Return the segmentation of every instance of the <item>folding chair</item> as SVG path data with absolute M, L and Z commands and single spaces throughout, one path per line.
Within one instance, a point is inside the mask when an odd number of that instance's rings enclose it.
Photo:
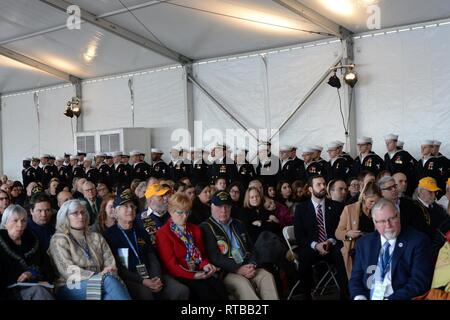
M 319 269 L 322 264 L 325 268 L 325 274 L 320 278 L 311 293 L 312 296 L 316 296 L 318 292 L 320 292 L 318 295 L 320 296 L 324 294 L 325 290 L 335 287 L 339 290 L 340 288 L 336 278 L 336 272 L 334 268 L 327 262 L 322 260 L 312 266 L 314 271 L 315 270 Z M 282 232 L 289 249 L 289 251 L 293 258 L 293 262 L 295 265 L 297 272 L 299 267 L 299 262 L 296 255 L 293 250 L 297 247 L 296 242 L 294 230 L 294 226 L 285 226 Z M 287 300 L 291 299 L 295 290 L 300 283 L 300 280 L 298 280 L 293 287 L 290 292 Z M 333 286 L 330 286 L 330 282 L 332 282 Z

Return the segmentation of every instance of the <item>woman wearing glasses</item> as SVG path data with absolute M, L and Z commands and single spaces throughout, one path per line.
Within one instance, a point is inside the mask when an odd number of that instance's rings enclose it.
M 341 215 L 339 224 L 335 232 L 336 239 L 343 241 L 343 246 L 341 250 L 348 277 L 350 278 L 353 264 L 356 242 L 363 234 L 375 231 L 371 215 L 371 209 L 381 197 L 381 192 L 375 182 L 369 181 L 365 186 L 362 191 L 357 202 L 349 205 L 345 206 Z
M 118 277 L 115 259 L 105 239 L 98 233 L 89 231 L 89 218 L 84 201 L 76 199 L 66 201 L 57 212 L 56 232 L 50 241 L 49 254 L 57 271 L 58 278 L 55 283 L 57 298 L 65 300 L 129 300 L 130 298 L 126 288 Z
M 163 265 L 168 274 L 174 277 L 182 283 L 189 287 L 192 299 L 201 300 L 227 300 L 227 295 L 224 287 L 220 280 L 214 276 L 218 270 L 215 266 L 210 263 L 207 257 L 202 237 L 201 229 L 196 225 L 187 222 L 192 205 L 190 199 L 184 193 L 176 193 L 169 199 L 168 208 L 170 218 L 166 224 L 157 231 L 156 236 L 156 246 Z
M 136 207 L 130 190 L 125 190 L 120 195 L 116 196 L 113 203 L 115 214 L 117 218 L 117 223 L 108 228 L 104 235 L 118 263 L 118 269 L 119 275 L 124 281 L 132 298 L 136 300 L 153 300 L 157 299 L 180 300 L 187 300 L 189 297 L 189 289 L 184 285 L 175 280 L 169 276 L 161 274 L 161 268 L 160 263 L 157 257 L 149 236 L 143 228 L 136 227 L 135 223 L 136 213 Z

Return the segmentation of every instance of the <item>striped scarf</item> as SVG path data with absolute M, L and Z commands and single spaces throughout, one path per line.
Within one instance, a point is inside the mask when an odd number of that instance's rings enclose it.
M 189 267 L 190 271 L 195 271 L 196 268 L 202 261 L 201 253 L 194 243 L 192 233 L 185 229 L 183 230 L 180 228 L 171 220 L 170 223 L 170 228 L 175 234 L 184 244 L 186 248 L 186 254 L 185 259 Z

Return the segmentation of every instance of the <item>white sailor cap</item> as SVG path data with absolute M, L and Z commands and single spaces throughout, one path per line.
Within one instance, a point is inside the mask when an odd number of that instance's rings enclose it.
M 94 161 L 94 159 L 92 155 L 88 155 L 85 157 L 85 161 Z
M 398 140 L 398 135 L 394 134 L 390 133 L 392 134 L 389 134 L 384 137 L 385 141 L 394 140 Z
M 319 151 L 320 153 L 323 149 L 324 148 L 318 145 L 315 145 L 311 147 L 314 151 Z
M 290 151 L 292 150 L 292 146 L 290 145 L 282 145 L 279 150 L 282 151 Z
M 161 149 L 157 148 L 151 148 L 151 153 L 159 154 L 163 154 L 164 153 Z
M 336 141 L 334 141 L 330 142 L 327 146 L 327 151 L 334 150 L 336 150 L 339 146 L 340 148 L 340 144 Z
M 115 151 L 117 152 L 113 152 L 112 155 L 114 157 L 118 157 L 123 155 L 124 154 L 120 151 Z
M 64 161 L 64 158 L 63 158 L 59 156 L 57 158 L 56 156 L 56 161 Z
M 94 156 L 99 157 L 106 157 L 106 154 L 104 153 L 98 153 Z
M 71 157 L 70 155 L 70 160 L 77 160 L 80 158 L 76 155 L 72 155 Z
M 367 144 L 372 144 L 373 142 L 372 138 L 371 137 L 367 137 L 363 136 L 365 137 L 361 137 L 357 139 L 357 143 L 358 145 Z
M 434 144 L 434 140 L 424 140 L 421 142 L 421 146 L 428 145 L 433 146 Z
M 302 151 L 303 155 L 305 153 L 311 153 L 315 151 L 316 151 L 313 147 L 307 146 L 305 147 L 303 147 Z
M 338 145 L 338 147 L 342 147 L 346 144 L 345 143 L 339 140 L 335 140 L 337 141 L 332 141 Z
M 113 154 L 111 152 L 107 152 L 109 153 L 106 153 L 106 159 L 110 159 L 113 158 Z
M 404 146 L 404 142 L 399 140 L 397 142 L 397 146 L 399 147 L 403 147 Z
M 127 152 L 123 152 L 125 153 L 122 153 L 122 157 L 126 157 L 129 158 L 130 156 L 131 155 Z
M 175 150 L 179 152 L 182 152 L 183 151 L 183 147 L 181 146 L 174 146 L 170 149 L 173 150 Z
M 133 150 L 130 152 L 130 156 L 133 156 L 140 155 L 143 153 L 139 150 Z
M 26 161 L 27 161 L 31 162 L 32 160 L 30 159 L 32 158 L 26 157 L 21 160 Z
M 433 145 L 438 146 L 442 145 L 441 144 L 441 141 L 435 140 L 433 141 Z
M 41 158 L 50 158 L 50 155 L 48 154 L 43 154 L 42 153 Z

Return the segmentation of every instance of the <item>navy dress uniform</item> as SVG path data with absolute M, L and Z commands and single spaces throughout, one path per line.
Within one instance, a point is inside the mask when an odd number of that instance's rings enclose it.
M 287 181 L 291 183 L 296 179 L 295 174 L 296 176 L 296 168 L 294 163 L 292 159 L 290 158 L 283 158 L 286 156 L 286 152 L 289 157 L 290 157 L 290 153 L 293 147 L 289 146 L 281 146 L 280 149 L 280 169 L 278 173 L 278 180 L 280 181 L 282 180 Z
M 70 186 L 71 184 L 71 173 L 70 171 L 71 167 L 63 165 L 58 168 L 58 178 L 60 182 L 62 184 Z
M 112 183 L 114 172 L 112 168 L 107 164 L 104 162 L 100 164 L 100 165 L 98 168 L 98 177 L 97 181 L 105 184 L 110 188 L 112 187 Z
M 85 173 L 83 168 L 78 164 L 76 164 L 72 169 L 72 179 L 75 178 L 83 178 L 85 177 Z
M 296 156 L 296 152 L 297 148 L 293 146 L 292 147 L 292 152 L 291 150 L 292 156 L 292 164 L 294 168 L 293 171 L 293 181 L 298 180 L 306 181 L 306 175 L 304 161 L 299 158 Z
M 353 173 L 352 172 L 352 171 L 354 160 L 351 156 L 351 155 L 343 151 L 343 146 L 344 148 L 345 143 L 339 140 L 334 141 L 332 142 L 335 143 L 338 145 L 338 151 L 339 157 L 343 157 L 347 161 L 347 165 L 348 165 L 350 169 L 349 174 Z
M 91 166 L 93 161 L 93 159 L 91 158 L 86 158 L 85 161 L 85 168 L 84 166 L 85 174 L 85 178 L 96 185 L 99 181 L 100 175 L 99 170 L 96 168 Z
M 192 151 L 192 155 L 191 157 L 193 161 L 192 162 L 189 166 L 189 170 L 190 176 L 191 181 L 194 186 L 201 182 L 205 182 L 208 183 L 208 165 L 204 162 L 203 157 L 203 149 L 201 148 L 193 148 Z
M 26 188 L 27 187 L 29 183 L 38 181 L 36 175 L 36 170 L 31 165 L 31 158 L 25 158 L 24 157 L 23 162 L 22 179 L 24 188 Z
M 439 159 L 431 155 L 425 158 L 422 157 L 417 163 L 416 168 L 416 175 L 418 180 L 419 180 L 425 177 L 430 177 L 434 178 L 437 182 L 441 176 L 439 171 L 440 165 Z M 426 140 L 422 142 L 422 146 L 428 145 L 432 146 L 433 142 L 432 140 Z
M 151 173 L 151 168 L 148 164 L 143 161 L 139 161 L 139 162 L 134 163 L 132 167 L 132 180 L 137 179 L 141 181 L 146 181 L 147 178 L 150 177 Z M 142 154 L 140 151 L 133 150 L 135 151 L 130 152 L 130 156 L 134 156 Z
M 168 164 L 164 162 L 161 158 L 163 152 L 161 149 L 153 148 L 151 150 L 153 164 L 152 165 L 152 176 L 153 176 L 158 179 L 168 179 L 170 174 Z
M 207 173 L 210 184 L 214 184 L 217 178 L 224 178 L 228 185 L 233 182 L 238 180 L 238 173 L 236 165 L 233 160 L 226 156 L 227 152 L 228 146 L 224 144 L 218 144 L 214 147 L 215 155 L 216 159 L 209 165 L 208 169 L 208 173 Z M 216 149 L 222 149 L 222 154 L 221 158 L 217 158 L 218 156 Z
M 258 164 L 256 168 L 256 172 L 258 179 L 262 182 L 264 186 L 276 186 L 278 179 L 278 173 L 280 169 L 280 161 L 278 157 L 271 154 L 270 158 L 259 160 Z
M 128 163 L 130 156 L 128 153 L 124 153 L 122 156 L 122 162 L 123 160 L 122 166 L 119 167 L 119 173 L 118 173 L 124 180 L 124 185 L 129 186 L 131 183 L 132 177 L 133 167 Z M 122 171 L 123 169 L 123 173 Z
M 335 142 L 332 142 L 328 145 L 327 150 L 330 156 L 330 159 L 328 163 L 329 170 L 328 173 L 328 181 L 339 179 L 346 181 L 350 172 L 350 166 L 345 158 L 339 155 L 339 144 Z
M 168 166 L 169 172 L 169 176 L 172 181 L 176 182 L 185 177 L 189 177 L 189 165 L 185 164 L 183 160 L 180 158 L 174 160 L 173 161 L 172 159 Z
M 361 154 L 357 157 L 355 159 L 353 167 L 353 176 L 357 176 L 363 171 L 367 171 L 371 172 L 376 176 L 385 169 L 385 165 L 383 159 L 374 152 L 370 150 L 367 155 L 363 156 Z M 363 138 L 358 138 L 357 143 L 359 145 L 363 145 L 367 144 L 372 145 L 372 138 L 366 137 L 361 137 Z
M 238 175 L 238 176 L 237 180 L 241 182 L 242 185 L 246 188 L 248 187 L 249 183 L 257 177 L 255 168 L 253 164 L 249 163 L 247 156 L 248 156 L 248 150 L 246 149 L 240 149 L 237 151 L 236 160 L 236 167 Z
M 441 142 L 437 140 L 434 140 L 434 148 L 437 152 L 438 153 L 433 153 L 435 157 L 438 161 L 438 171 L 440 178 L 437 182 L 439 187 L 439 188 L 443 189 L 442 190 L 438 192 L 439 196 L 442 196 L 441 192 L 445 192 L 446 184 L 447 181 L 450 176 L 450 160 L 439 152 L 439 149 L 441 145 Z

